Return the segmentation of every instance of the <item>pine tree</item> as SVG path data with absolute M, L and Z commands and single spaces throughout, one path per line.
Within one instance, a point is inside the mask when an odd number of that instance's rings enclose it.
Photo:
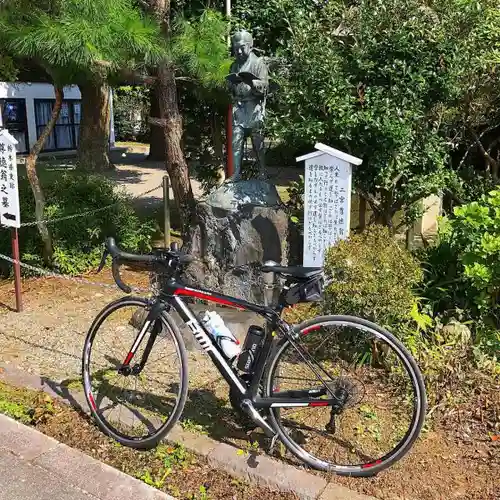
M 134 7 L 132 0 L 7 0 L 0 13 L 0 45 L 5 47 L 15 58 L 31 60 L 44 70 L 54 84 L 56 98 L 51 118 L 30 152 L 26 162 L 26 170 L 35 198 L 35 214 L 44 244 L 44 259 L 47 264 L 52 260 L 52 246 L 49 230 L 43 222 L 45 200 L 36 170 L 36 161 L 58 118 L 64 97 L 63 88 L 68 83 L 90 82 L 103 86 L 112 75 L 126 69 L 140 69 L 158 62 L 165 55 L 165 48 L 158 25 Z

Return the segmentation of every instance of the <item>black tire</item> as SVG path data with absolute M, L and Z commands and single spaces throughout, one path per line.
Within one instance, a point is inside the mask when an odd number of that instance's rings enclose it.
M 398 445 L 379 459 L 371 463 L 351 465 L 340 465 L 320 459 L 310 453 L 294 440 L 284 426 L 279 408 L 270 408 L 270 421 L 286 448 L 302 462 L 315 469 L 327 471 L 346 476 L 370 477 L 389 467 L 404 456 L 410 449 L 419 435 L 423 425 L 427 408 L 426 394 L 423 377 L 414 359 L 405 347 L 393 334 L 371 322 L 360 318 L 347 316 L 324 316 L 312 319 L 294 327 L 298 340 L 301 335 L 319 329 L 319 325 L 336 326 L 343 326 L 368 331 L 391 346 L 401 361 L 410 378 L 414 393 L 413 412 L 411 419 L 411 424 Z M 287 377 L 282 375 L 283 369 L 279 362 L 289 350 L 297 351 L 287 339 L 282 339 L 278 345 L 270 361 L 264 385 L 266 397 L 272 397 L 273 388 L 279 386 L 277 379 Z M 303 439 L 303 443 L 308 443 L 307 439 Z
M 96 399 L 92 392 L 92 379 L 89 371 L 91 362 L 93 345 L 100 328 L 109 316 L 120 309 L 128 307 L 134 307 L 137 313 L 137 308 L 149 308 L 150 303 L 145 299 L 138 297 L 124 297 L 109 304 L 98 314 L 90 328 L 85 341 L 82 359 L 82 371 L 85 396 L 92 415 L 99 428 L 108 436 L 125 446 L 138 449 L 150 449 L 155 447 L 173 427 L 179 419 L 184 407 L 187 398 L 188 388 L 188 367 L 186 350 L 183 339 L 173 319 L 165 311 L 160 315 L 159 320 L 163 328 L 171 337 L 180 364 L 179 371 L 179 388 L 174 406 L 166 421 L 162 419 L 162 423 L 156 431 L 144 437 L 129 435 L 119 430 L 104 418 L 96 404 Z M 146 336 L 142 343 L 146 342 Z M 165 380 L 165 385 L 169 381 Z

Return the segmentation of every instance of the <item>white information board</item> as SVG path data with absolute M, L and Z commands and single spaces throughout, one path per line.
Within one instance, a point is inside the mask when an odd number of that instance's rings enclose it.
M 361 164 L 361 160 L 324 145 L 316 144 L 317 151 L 297 159 L 298 161 L 305 160 L 304 226 L 304 236 L 303 267 L 321 267 L 324 263 L 325 251 L 339 241 L 348 238 L 350 227 L 352 177 L 352 166 Z
M 6 129 L 0 130 L 0 225 L 18 228 L 20 227 L 20 212 L 17 170 L 16 149 L 17 141 Z

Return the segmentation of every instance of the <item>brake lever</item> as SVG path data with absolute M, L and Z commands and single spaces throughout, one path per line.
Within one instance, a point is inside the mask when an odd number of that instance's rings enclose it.
M 128 294 L 132 293 L 132 289 L 121 280 L 119 269 L 119 262 L 117 259 L 113 259 L 112 264 L 112 274 L 116 284 L 121 290 Z
M 97 270 L 97 273 L 100 273 L 104 267 L 106 263 L 106 260 L 109 254 L 109 252 L 106 247 L 104 251 L 104 252 Z

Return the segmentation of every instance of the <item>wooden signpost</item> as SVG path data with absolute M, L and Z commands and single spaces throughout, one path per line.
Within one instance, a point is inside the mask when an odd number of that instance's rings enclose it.
M 20 260 L 18 234 L 18 229 L 20 226 L 20 211 L 17 169 L 16 150 L 17 141 L 5 128 L 0 131 L 0 226 L 11 227 L 12 254 L 15 261 L 14 265 L 15 283 L 16 308 L 17 312 L 22 312 L 22 307 Z
M 341 239 L 345 239 L 349 236 L 350 224 L 352 180 L 352 167 L 360 165 L 362 160 L 320 143 L 315 145 L 316 151 L 297 158 L 297 162 L 305 161 L 304 223 L 304 240 L 303 263 L 304 267 L 321 267 L 324 263 L 325 251 Z

